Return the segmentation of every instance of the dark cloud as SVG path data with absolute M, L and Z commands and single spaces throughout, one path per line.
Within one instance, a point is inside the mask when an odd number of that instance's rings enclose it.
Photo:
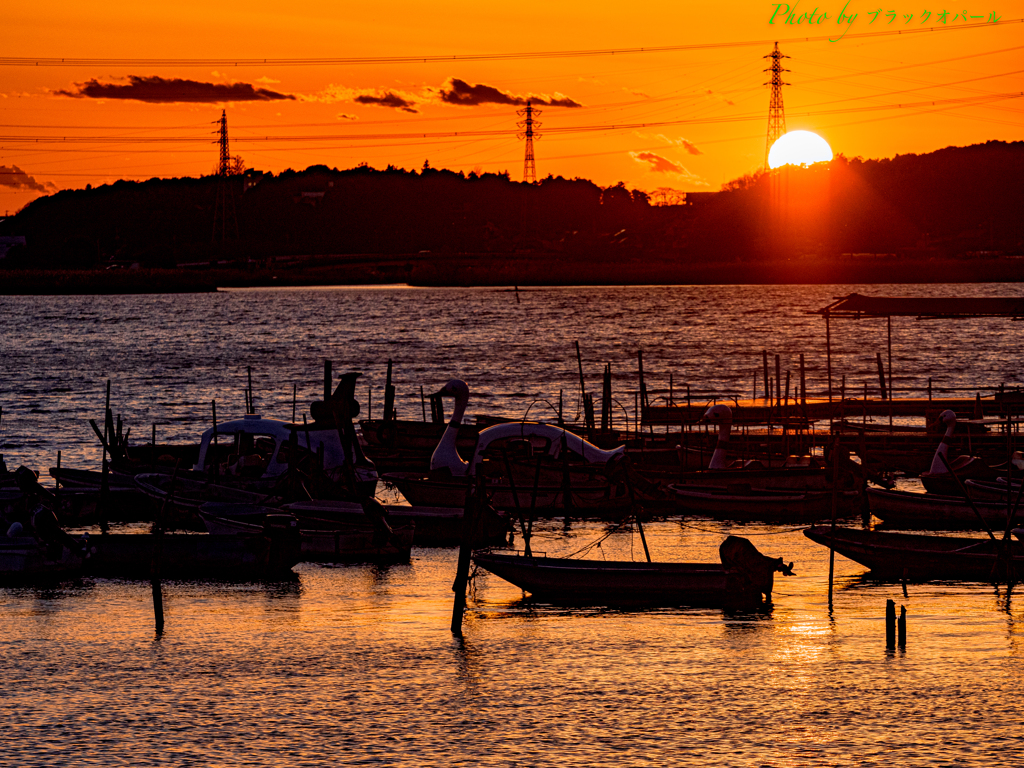
M 475 106 L 487 103 L 515 105 L 525 105 L 528 100 L 536 106 L 545 106 L 575 108 L 584 106 L 569 97 L 557 93 L 553 96 L 521 96 L 508 93 L 492 86 L 481 84 L 472 85 L 457 78 L 450 78 L 438 91 L 441 102 L 463 106 Z
M 386 91 L 381 95 L 364 94 L 358 95 L 353 98 L 354 102 L 362 104 L 373 105 L 392 108 L 412 113 L 416 113 L 419 111 L 415 107 L 415 103 L 406 99 L 399 95 L 390 91 Z
M 40 183 L 16 166 L 10 166 L 0 165 L 0 187 L 7 187 L 22 190 L 27 190 L 47 193 L 56 190 L 56 186 L 51 183 Z
M 694 155 L 703 155 L 702 151 L 698 148 L 692 143 L 685 139 L 679 139 L 679 143 L 689 154 Z
M 215 103 L 255 101 L 294 100 L 294 96 L 256 87 L 247 83 L 217 84 L 177 78 L 167 79 L 157 76 L 148 77 L 128 76 L 128 83 L 102 83 L 95 79 L 75 84 L 76 90 L 60 90 L 56 94 L 76 98 L 133 100 L 151 103 Z
M 689 173 L 685 167 L 678 163 L 653 152 L 644 151 L 642 152 L 630 152 L 630 155 L 638 162 L 647 163 L 650 171 L 664 173 L 669 173 L 689 175 Z

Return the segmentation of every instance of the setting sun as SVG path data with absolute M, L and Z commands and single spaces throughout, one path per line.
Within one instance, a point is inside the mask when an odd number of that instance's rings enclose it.
M 833 153 L 828 143 L 821 137 L 810 131 L 799 130 L 786 133 L 773 144 L 770 151 L 768 160 L 770 168 L 774 169 L 788 164 L 797 165 L 808 165 L 818 162 L 827 162 L 833 158 Z

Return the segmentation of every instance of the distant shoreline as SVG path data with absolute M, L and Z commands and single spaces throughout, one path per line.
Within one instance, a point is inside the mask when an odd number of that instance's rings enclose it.
M 1024 282 L 1024 258 L 920 259 L 892 256 L 809 257 L 779 262 L 738 261 L 730 263 L 680 263 L 676 258 L 635 258 L 631 260 L 570 260 L 559 254 L 531 253 L 527 254 L 415 255 L 377 255 L 314 257 L 282 265 L 229 268 L 186 269 L 0 270 L 0 295 L 105 295 L 213 292 L 221 288 L 404 284 L 425 287 L 616 285 L 731 285 L 1001 283 Z

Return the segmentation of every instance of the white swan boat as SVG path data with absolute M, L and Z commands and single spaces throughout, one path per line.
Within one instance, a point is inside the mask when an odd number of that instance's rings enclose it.
M 618 510 L 630 507 L 632 499 L 627 483 L 609 478 L 624 455 L 625 446 L 604 450 L 562 427 L 534 422 L 512 422 L 494 425 L 481 431 L 470 459 L 462 459 L 457 446 L 458 433 L 468 403 L 469 391 L 465 382 L 453 378 L 439 393 L 456 398 L 452 417 L 431 458 L 429 473 L 399 472 L 384 474 L 382 479 L 395 485 L 413 506 L 463 507 L 470 476 L 481 474 L 487 478 L 486 489 L 492 504 L 500 509 L 530 511 L 575 508 L 591 510 Z M 558 469 L 562 482 L 550 484 L 550 475 Z M 522 468 L 524 463 L 538 467 L 533 479 L 529 477 L 531 470 Z M 512 468 L 512 456 L 516 457 L 520 472 Z M 584 470 L 590 474 L 586 480 L 579 476 Z

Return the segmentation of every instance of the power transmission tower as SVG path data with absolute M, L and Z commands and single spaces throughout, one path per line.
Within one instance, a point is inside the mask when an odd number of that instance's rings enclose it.
M 533 139 L 540 139 L 540 134 L 534 130 L 542 125 L 534 116 L 541 114 L 541 110 L 532 107 L 531 102 L 527 101 L 526 108 L 517 111 L 517 115 L 526 119 L 517 123 L 518 128 L 525 129 L 516 135 L 520 139 L 525 139 L 524 183 L 536 183 L 536 171 L 533 144 Z
M 222 176 L 226 176 L 230 175 L 230 158 L 228 136 L 227 125 L 226 110 L 222 110 L 222 115 L 220 120 L 215 123 L 219 125 L 219 137 L 220 157 L 219 162 L 218 175 Z
M 789 71 L 781 66 L 781 59 L 790 57 L 781 54 L 776 41 L 773 52 L 762 58 L 771 59 L 771 66 L 764 72 L 771 72 L 771 81 L 763 85 L 771 85 L 771 91 L 765 159 L 765 169 L 768 170 L 768 156 L 772 146 L 780 137 L 786 133 L 786 128 L 782 92 L 782 86 L 789 84 L 782 82 L 782 73 Z
M 234 198 L 229 187 L 232 170 L 232 162 L 229 150 L 226 110 L 222 110 L 222 117 L 213 124 L 220 126 L 217 131 L 219 148 L 219 160 L 217 174 L 219 178 L 214 216 L 213 241 L 217 240 L 219 229 L 221 242 L 226 241 L 228 236 L 229 220 L 233 223 L 234 233 L 238 237 L 238 229 Z

